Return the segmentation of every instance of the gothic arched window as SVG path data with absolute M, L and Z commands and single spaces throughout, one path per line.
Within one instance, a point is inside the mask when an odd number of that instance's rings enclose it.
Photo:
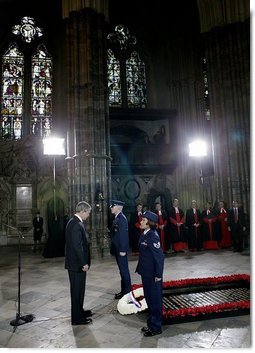
M 52 123 L 52 58 L 47 52 L 45 46 L 41 44 L 32 52 L 32 45 L 28 48 L 20 49 L 16 43 L 11 43 L 2 57 L 2 76 L 1 99 L 0 132 L 0 138 L 18 140 L 29 134 L 33 134 L 42 137 L 50 136 Z M 42 29 L 34 26 L 35 22 L 33 18 L 27 17 L 23 17 L 21 21 L 21 25 L 15 25 L 12 30 L 13 35 L 19 35 L 25 44 L 33 42 L 33 38 L 42 36 Z
M 52 109 L 52 103 L 51 99 L 52 95 L 52 60 L 48 53 L 43 45 L 40 45 L 37 50 L 36 54 L 32 58 L 32 77 L 31 98 L 32 106 L 31 113 L 31 117 L 32 117 L 30 126 L 31 128 L 31 133 L 43 137 L 48 137 L 51 131 Z
M 12 138 L 14 139 L 18 139 L 22 137 L 22 133 L 24 97 L 24 55 L 20 52 L 15 44 L 11 44 L 6 52 L 3 56 L 2 61 L 2 83 L 1 106 L 1 137 L 8 139 Z
M 110 33 L 107 37 L 108 43 L 107 62 L 108 78 L 109 107 L 147 108 L 146 87 L 145 65 L 138 52 L 136 47 L 137 41 L 135 37 L 130 35 L 128 28 L 122 25 L 116 25 L 114 33 Z
M 120 107 L 122 105 L 121 92 L 120 68 L 120 63 L 118 59 L 116 59 L 115 55 L 111 49 L 108 49 L 108 83 L 109 101 L 109 105 L 112 106 Z

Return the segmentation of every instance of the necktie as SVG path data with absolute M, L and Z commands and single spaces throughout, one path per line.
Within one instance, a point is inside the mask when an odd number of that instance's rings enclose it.
M 198 220 L 196 209 L 193 209 L 194 216 L 195 222 L 196 224 Z
M 238 209 L 237 208 L 233 209 L 235 210 L 235 223 L 239 222 L 238 221 Z

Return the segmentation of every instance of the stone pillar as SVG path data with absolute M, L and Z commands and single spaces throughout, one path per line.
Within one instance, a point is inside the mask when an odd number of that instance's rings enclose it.
M 69 74 L 68 81 L 68 123 L 67 144 L 68 158 L 69 198 L 70 208 L 73 212 L 75 203 L 81 200 L 89 202 L 92 206 L 92 213 L 86 225 L 91 238 L 93 256 L 102 256 L 108 245 L 107 237 L 108 211 L 110 188 L 110 169 L 109 120 L 107 97 L 107 91 L 105 53 L 105 17 L 90 8 L 77 11 L 70 12 L 69 17 L 65 19 L 67 35 L 67 70 Z
M 209 95 L 211 118 L 211 123 L 214 153 L 214 161 L 216 189 L 218 199 L 223 199 L 227 202 L 229 207 L 233 199 L 237 199 L 243 206 L 246 212 L 249 212 L 250 196 L 250 115 L 250 72 L 249 68 L 250 62 L 249 35 L 250 27 L 248 19 L 246 22 L 229 24 L 223 27 L 217 27 L 203 34 L 207 64 Z

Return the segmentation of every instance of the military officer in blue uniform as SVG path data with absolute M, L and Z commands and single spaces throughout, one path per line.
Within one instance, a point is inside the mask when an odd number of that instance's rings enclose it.
M 116 260 L 119 270 L 121 278 L 121 291 L 115 295 L 115 299 L 119 299 L 123 296 L 131 291 L 131 281 L 128 263 L 129 240 L 128 227 L 128 222 L 126 216 L 122 213 L 124 202 L 117 200 L 111 200 L 110 208 L 112 213 L 115 217 L 112 223 L 111 232 L 111 237 L 112 243 L 111 250 L 111 254 L 115 256 Z
M 147 322 L 147 327 L 143 327 L 141 330 L 146 338 L 147 337 L 157 335 L 162 333 L 161 324 L 162 326 L 162 310 L 163 306 L 162 293 L 163 271 L 164 263 L 164 255 L 160 243 L 160 239 L 156 229 L 158 220 L 158 216 L 154 213 L 150 211 L 145 211 L 142 216 L 141 227 L 144 231 L 139 240 L 139 259 L 136 272 L 141 275 L 145 299 L 148 307 L 149 316 Z

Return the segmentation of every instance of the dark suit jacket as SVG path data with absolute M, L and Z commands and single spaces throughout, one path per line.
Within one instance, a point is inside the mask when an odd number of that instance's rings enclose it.
M 239 226 L 240 228 L 244 228 L 242 227 L 246 226 L 245 218 L 243 209 L 241 208 L 242 207 L 238 208 L 238 221 L 236 225 L 235 221 L 234 210 L 233 208 L 229 209 L 228 214 L 228 225 L 231 228 Z
M 40 215 L 39 220 L 38 222 L 37 218 L 36 216 L 33 220 L 34 234 L 35 235 L 42 235 L 43 233 L 43 219 Z
M 87 264 L 90 266 L 90 252 L 88 235 L 87 235 L 84 224 L 78 217 L 74 216 L 75 217 L 71 218 L 67 224 L 65 234 L 66 238 L 65 259 L 65 268 L 72 271 L 81 271 L 83 266 Z

